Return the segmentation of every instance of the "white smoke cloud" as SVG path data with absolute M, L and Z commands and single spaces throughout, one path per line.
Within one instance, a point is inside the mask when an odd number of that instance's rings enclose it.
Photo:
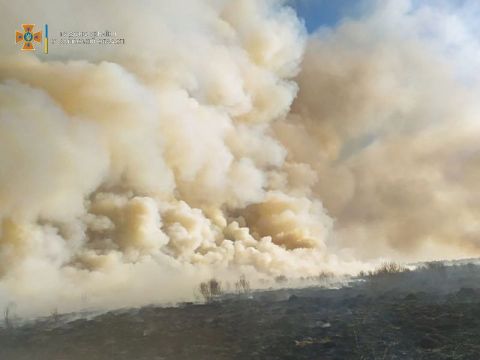
M 475 191 L 477 182 L 476 106 L 477 81 L 464 76 L 476 65 L 465 58 L 476 51 L 471 29 L 459 13 L 426 5 L 414 8 L 408 1 L 377 4 L 372 14 L 356 20 L 344 20 L 338 27 L 308 36 L 293 10 L 274 0 L 195 1 L 183 0 L 118 6 L 114 1 L 28 4 L 36 23 L 49 23 L 52 31 L 96 31 L 101 26 L 124 34 L 126 45 L 117 47 L 57 46 L 49 55 L 20 53 L 6 41 L 0 42 L 0 305 L 15 302 L 21 314 L 77 310 L 84 307 L 115 307 L 191 299 L 199 282 L 214 276 L 227 281 L 246 273 L 254 286 L 280 275 L 295 277 L 317 275 L 321 270 L 343 273 L 360 269 L 379 258 L 410 259 L 461 256 L 478 252 Z M 7 11 L 1 34 L 9 34 L 25 20 L 22 2 L 1 4 Z M 441 29 L 437 19 L 449 19 L 450 30 Z M 448 50 L 453 46 L 461 50 L 455 54 Z

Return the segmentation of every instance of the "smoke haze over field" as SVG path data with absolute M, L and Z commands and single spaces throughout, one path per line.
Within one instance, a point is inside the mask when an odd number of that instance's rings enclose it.
M 441 259 L 479 255 L 480 169 L 479 121 L 479 49 L 475 26 L 466 14 L 479 12 L 473 1 L 457 6 L 402 1 L 370 2 L 366 14 L 308 34 L 293 9 L 277 1 L 232 0 L 139 2 L 119 7 L 114 1 L 49 2 L 48 6 L 27 3 L 32 18 L 24 19 L 27 2 L 8 3 L 2 0 L 5 21 L 1 23 L 0 64 L 0 306 L 14 301 L 21 314 L 76 310 L 85 307 L 114 307 L 190 299 L 198 283 L 213 276 L 231 281 L 243 273 L 258 287 L 261 280 L 283 275 L 290 278 L 318 275 L 320 271 L 355 272 L 385 258 L 401 261 Z M 21 53 L 8 36 L 25 21 L 50 24 L 52 31 L 96 31 L 105 28 L 124 34 L 126 45 L 113 47 L 68 46 L 52 48 L 50 55 Z

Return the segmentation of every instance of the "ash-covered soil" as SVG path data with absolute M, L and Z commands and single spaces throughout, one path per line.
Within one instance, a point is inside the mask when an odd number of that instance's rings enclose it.
M 478 265 L 466 264 L 445 267 L 438 263 L 413 271 L 366 276 L 341 289 L 308 288 L 255 292 L 251 294 L 226 297 L 208 304 L 186 304 L 173 308 L 149 307 L 111 312 L 91 318 L 68 320 L 68 316 L 53 316 L 22 325 L 11 323 L 0 328 L 0 360 L 126 359 L 130 360 L 189 359 L 380 359 L 480 359 L 480 269 Z

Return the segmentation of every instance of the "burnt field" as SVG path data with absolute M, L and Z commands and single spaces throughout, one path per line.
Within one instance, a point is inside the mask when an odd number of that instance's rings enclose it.
M 372 274 L 366 274 L 340 289 L 327 289 L 319 287 L 265 291 L 233 296 L 222 296 L 206 304 L 184 304 L 177 307 L 165 308 L 152 306 L 143 308 L 114 311 L 95 316 L 72 317 L 72 315 L 56 315 L 22 324 L 9 319 L 0 329 L 0 360 L 121 359 L 358 359 L 480 359 L 480 266 L 471 264 L 458 264 L 449 267 L 435 262 L 411 272 L 400 268 L 385 268 Z

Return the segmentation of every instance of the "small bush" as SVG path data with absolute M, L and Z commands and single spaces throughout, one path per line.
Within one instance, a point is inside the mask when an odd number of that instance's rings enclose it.
M 59 321 L 61 317 L 58 311 L 58 308 L 54 308 L 50 315 L 50 317 L 54 322 L 58 322 Z
M 13 320 L 15 316 L 14 317 L 13 311 L 15 307 L 15 304 L 13 303 L 9 303 L 5 309 L 4 312 L 4 322 L 5 326 L 7 329 L 11 329 L 14 327 L 14 323 Z
M 241 275 L 240 278 L 235 284 L 236 291 L 239 293 L 243 293 L 245 294 L 250 292 L 250 284 L 248 280 L 246 279 L 245 275 Z
M 446 271 L 446 267 L 444 263 L 440 261 L 433 261 L 431 262 L 427 262 L 425 265 L 425 269 L 429 271 L 439 272 L 443 272 Z
M 4 311 L 4 319 L 5 327 L 7 328 L 11 328 L 12 326 L 10 318 L 10 309 L 7 305 L 7 307 Z
M 382 264 L 375 270 L 369 272 L 368 275 L 370 277 L 380 277 L 392 275 L 402 273 L 408 271 L 408 268 L 404 267 L 404 266 L 394 262 L 386 262 Z
M 319 282 L 323 282 L 326 283 L 331 280 L 335 277 L 334 273 L 326 271 L 321 271 L 317 278 Z
M 211 302 L 214 298 L 219 296 L 223 293 L 222 290 L 221 283 L 215 279 L 212 279 L 207 282 L 203 282 L 199 285 L 201 295 L 203 296 L 206 302 Z

